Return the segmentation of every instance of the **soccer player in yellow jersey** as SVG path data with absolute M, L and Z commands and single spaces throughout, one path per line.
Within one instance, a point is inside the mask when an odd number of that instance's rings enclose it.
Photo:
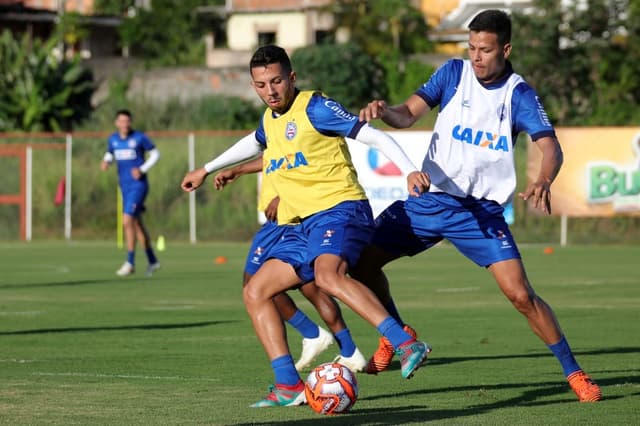
M 300 280 L 296 273 L 312 266 L 317 286 L 344 303 L 372 325 L 390 341 L 400 358 L 402 377 L 409 378 L 426 361 L 428 346 L 409 335 L 396 320 L 392 318 L 371 290 L 346 274 L 355 263 L 361 251 L 371 240 L 374 224 L 371 209 L 363 189 L 358 181 L 345 139 L 349 137 L 376 148 L 397 165 L 406 177 L 410 194 L 417 195 L 429 188 L 428 174 L 418 171 L 395 141 L 348 111 L 339 103 L 318 92 L 300 91 L 295 87 L 296 75 L 283 48 L 271 45 L 259 48 L 252 57 L 250 66 L 253 88 L 267 106 L 258 128 L 202 168 L 187 173 L 180 186 L 186 191 L 192 191 L 201 185 L 209 173 L 263 154 L 263 168 L 280 198 L 277 215 L 279 224 L 297 224 L 295 233 L 290 233 L 274 247 L 271 256 L 243 288 L 243 299 L 257 335 L 271 361 L 276 381 L 266 398 L 252 405 L 258 407 L 299 405 L 305 402 L 303 382 L 295 368 L 287 343 L 284 325 L 273 301 L 273 296 L 296 285 Z
M 302 311 L 297 306 L 290 296 L 285 292 L 277 294 L 273 300 L 282 318 L 303 336 L 301 357 L 294 365 L 299 372 L 309 366 L 314 359 L 334 342 L 334 336 L 341 353 L 333 360 L 346 366 L 354 372 L 362 371 L 366 365 L 366 360 L 355 344 L 341 314 L 341 310 L 335 300 L 322 291 L 311 281 L 304 282 L 301 277 L 300 292 L 313 304 L 322 319 L 331 331 L 330 333 L 315 323 Z M 258 210 L 264 213 L 267 220 L 253 238 L 246 260 L 243 277 L 243 285 L 246 285 L 262 264 L 271 257 L 272 249 L 278 242 L 286 237 L 286 233 L 294 231 L 292 225 L 277 225 L 277 209 L 279 198 L 272 187 L 268 178 L 262 178 L 258 200 Z M 262 172 L 262 157 L 248 162 L 223 170 L 214 176 L 214 185 L 217 190 L 222 190 L 225 186 L 244 174 Z M 308 268 L 309 278 L 311 280 L 313 271 Z

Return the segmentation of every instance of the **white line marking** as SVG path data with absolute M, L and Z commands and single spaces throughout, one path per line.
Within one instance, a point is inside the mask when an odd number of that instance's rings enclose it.
M 14 311 L 12 312 L 6 311 L 2 312 L 0 312 L 0 316 L 20 315 L 29 316 L 39 315 L 45 312 L 43 311 Z
M 480 287 L 464 287 L 462 288 L 444 288 L 436 289 L 436 292 L 443 293 L 450 293 L 465 292 L 469 292 L 476 291 L 480 289 Z
M 43 372 L 34 372 L 30 375 L 41 376 L 55 376 L 78 377 L 105 378 L 133 379 L 152 380 L 196 381 L 215 382 L 220 381 L 220 379 L 201 377 L 192 377 L 166 376 L 129 375 L 123 374 L 110 374 L 90 373 L 68 372 L 59 373 Z

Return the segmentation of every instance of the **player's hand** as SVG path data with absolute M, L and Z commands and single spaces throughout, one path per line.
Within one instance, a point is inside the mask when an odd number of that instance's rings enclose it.
M 139 168 L 135 167 L 131 169 L 131 173 L 132 177 L 136 180 L 140 180 L 143 174 L 140 170 Z
M 222 171 L 215 175 L 213 183 L 216 190 L 222 190 L 227 184 L 231 183 L 236 180 L 239 175 L 230 169 Z
M 420 194 L 428 191 L 430 186 L 430 179 L 429 175 L 425 172 L 419 171 L 414 171 L 407 176 L 407 186 L 410 196 L 419 196 Z
M 536 182 L 529 184 L 526 190 L 518 194 L 519 197 L 526 201 L 532 200 L 534 208 L 540 209 L 547 214 L 551 214 L 551 200 L 550 183 L 543 181 L 541 182 Z
M 277 219 L 277 209 L 280 201 L 279 196 L 276 196 L 275 198 L 271 200 L 264 213 L 268 220 L 272 221 L 276 221 Z
M 201 186 L 205 179 L 208 174 L 204 168 L 200 168 L 195 170 L 188 172 L 183 179 L 181 185 L 182 189 L 187 192 L 191 192 Z
M 106 161 L 102 161 L 100 166 L 102 171 L 106 171 L 109 167 L 110 165 L 111 164 Z
M 359 115 L 359 119 L 362 121 L 366 121 L 368 122 L 374 119 L 378 119 L 382 117 L 386 111 L 388 106 L 386 102 L 382 100 L 373 100 L 366 106 L 360 110 Z

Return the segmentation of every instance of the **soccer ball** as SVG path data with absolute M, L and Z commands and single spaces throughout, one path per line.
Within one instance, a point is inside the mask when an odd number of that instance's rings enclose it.
M 313 369 L 306 380 L 305 389 L 306 400 L 309 406 L 315 411 L 321 414 L 336 414 L 348 412 L 355 403 L 358 395 L 358 387 L 355 375 L 350 369 L 340 363 L 331 362 L 320 365 Z

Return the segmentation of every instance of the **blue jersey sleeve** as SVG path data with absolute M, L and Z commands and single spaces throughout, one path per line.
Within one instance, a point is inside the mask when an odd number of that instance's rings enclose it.
M 266 136 L 264 129 L 263 121 L 263 117 L 261 117 L 259 123 L 255 136 L 257 141 L 258 141 L 265 149 L 267 145 Z
M 462 76 L 463 61 L 459 59 L 451 59 L 439 67 L 431 76 L 428 81 L 421 86 L 414 94 L 422 98 L 431 109 L 439 105 L 442 110 L 453 96 Z
M 319 93 L 312 96 L 306 110 L 309 119 L 311 123 L 318 132 L 327 136 L 338 136 L 354 138 L 357 134 L 359 130 L 366 122 L 359 120 L 358 116 L 350 112 L 342 105 L 338 102 L 330 98 L 323 96 Z
M 526 83 L 521 83 L 514 88 L 512 99 L 512 119 L 514 128 L 513 131 L 514 135 L 523 132 L 528 133 L 533 141 L 548 136 L 555 137 L 555 131 L 539 98 L 535 90 Z
M 140 143 L 142 147 L 145 151 L 149 151 L 153 149 L 155 149 L 155 145 L 151 139 L 143 132 L 137 132 L 139 133 L 139 137 Z

